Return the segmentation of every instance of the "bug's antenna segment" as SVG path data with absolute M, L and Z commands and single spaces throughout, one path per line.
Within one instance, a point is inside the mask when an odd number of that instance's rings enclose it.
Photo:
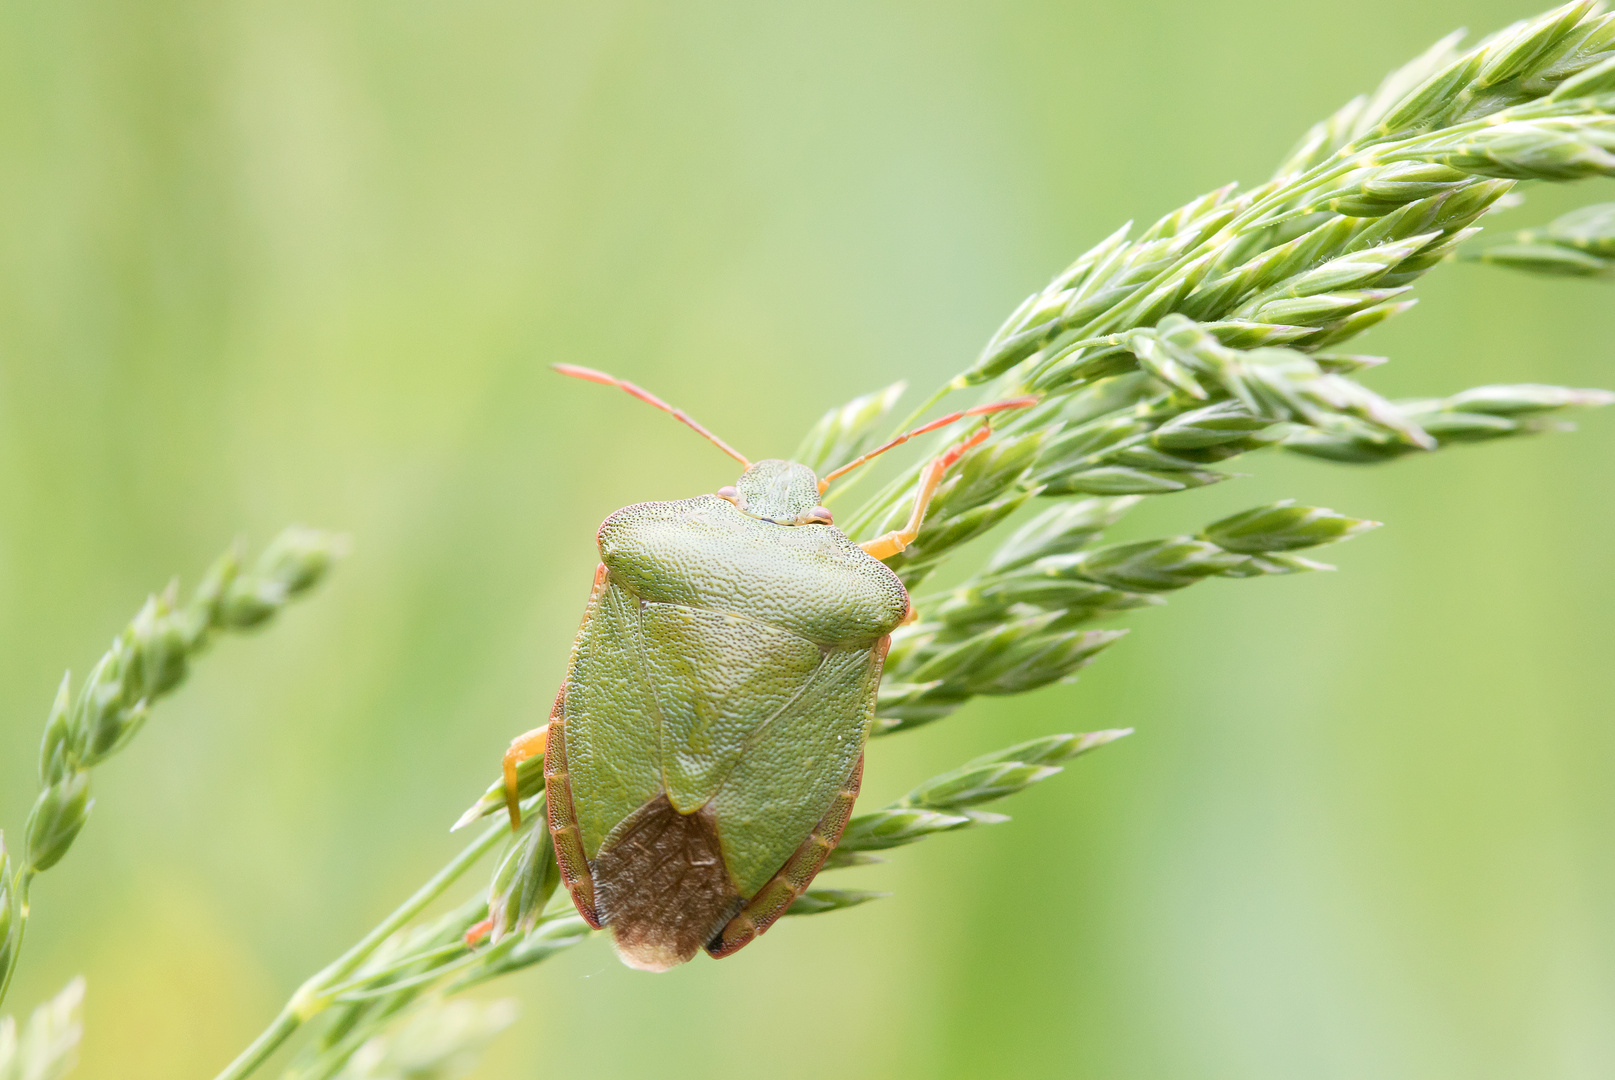
M 635 384 L 600 371 L 570 364 L 556 363 L 551 366 L 559 373 L 568 376 L 619 388 L 640 400 L 670 414 L 708 440 L 737 461 L 745 468 L 749 468 L 751 463 L 741 454 L 682 410 L 669 404 Z
M 877 456 L 914 438 L 968 417 L 988 414 L 1006 410 L 1026 408 L 1038 403 L 1039 398 L 1035 396 L 1026 396 L 977 406 L 946 415 L 896 437 L 883 445 L 834 470 L 819 481 L 821 495 L 833 480 L 862 465 Z

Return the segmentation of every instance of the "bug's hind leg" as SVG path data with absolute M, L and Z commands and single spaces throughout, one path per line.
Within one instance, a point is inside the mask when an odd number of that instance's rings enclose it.
M 545 754 L 549 729 L 549 722 L 514 738 L 502 758 L 506 803 L 513 830 L 519 829 L 521 821 L 518 786 L 518 767 L 523 761 Z
M 986 439 L 991 433 L 989 428 L 982 427 L 928 463 L 922 472 L 912 513 L 904 527 L 860 544 L 864 551 L 876 559 L 885 559 L 904 551 L 918 535 L 933 496 L 946 473 L 966 452 Z

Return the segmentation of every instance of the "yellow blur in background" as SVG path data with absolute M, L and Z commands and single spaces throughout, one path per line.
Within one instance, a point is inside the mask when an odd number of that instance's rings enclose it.
M 591 581 L 596 523 L 623 503 L 712 491 L 736 472 L 711 446 L 626 397 L 549 374 L 551 361 L 590 364 L 644 382 L 754 457 L 788 453 L 823 409 L 902 377 L 914 401 L 965 364 L 1015 303 L 1126 218 L 1150 219 L 1225 181 L 1260 182 L 1307 126 L 1460 23 L 1489 32 L 1535 4 L 1082 3 L 566 4 L 493 0 L 308 3 L 70 0 L 0 7 L 0 820 L 18 830 L 32 797 L 37 736 L 64 666 L 82 674 L 150 591 L 179 571 L 188 585 L 237 532 L 259 545 L 292 520 L 351 533 L 354 551 L 325 588 L 255 640 L 224 639 L 126 752 L 95 773 L 96 813 L 68 859 L 40 881 L 12 1012 L 88 976 L 83 1080 L 210 1077 L 250 1040 L 299 981 L 348 945 L 458 848 L 446 827 L 493 776 L 504 741 L 545 716 Z M 1050 732 L 1135 725 L 1139 732 L 1004 805 L 1014 822 L 934 839 L 826 883 L 895 893 L 858 910 L 787 922 L 738 957 L 651 976 L 625 970 L 598 939 L 488 990 L 519 997 L 524 1018 L 496 1044 L 478 1077 L 1442 1078 L 1605 1077 L 1615 1070 L 1615 734 L 1611 719 L 1615 416 L 1590 414 L 1579 431 L 1359 469 L 1264 454 L 1240 460 L 1242 480 L 1149 502 L 1124 537 L 1191 532 L 1221 515 L 1287 496 L 1389 524 L 1326 555 L 1342 573 L 1202 584 L 1121 623 L 1135 630 L 1073 685 L 972 705 L 945 723 L 876 744 L 866 774 L 865 807 L 978 754 Z M 1368 381 L 1391 396 L 1450 392 L 1491 381 L 1615 385 L 1615 291 L 1456 264 L 1421 283 L 1422 306 L 1359 346 L 1394 358 Z M 1608 183 L 1538 193 L 1499 224 L 1513 229 L 1615 194 Z

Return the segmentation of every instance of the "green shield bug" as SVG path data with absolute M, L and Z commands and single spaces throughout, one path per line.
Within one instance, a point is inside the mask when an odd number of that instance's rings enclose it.
M 702 947 L 715 958 L 731 955 L 765 931 L 807 887 L 839 840 L 860 787 L 864 749 L 891 632 L 911 614 L 909 597 L 897 575 L 880 561 L 904 550 L 917 535 L 931 497 L 949 467 L 990 433 L 984 426 L 928 463 L 907 525 L 861 545 L 841 533 L 820 501 L 831 480 L 908 439 L 969 416 L 1029 406 L 1035 397 L 999 402 L 951 414 L 906 433 L 820 479 L 807 466 L 773 458 L 752 463 L 687 415 L 631 383 L 588 369 L 556 364 L 560 373 L 617 387 L 681 420 L 741 463 L 744 471 L 733 486 L 689 499 L 633 504 L 607 517 L 596 536 L 601 562 L 548 724 L 514 739 L 503 760 L 512 825 L 519 824 L 515 767 L 543 753 L 549 829 L 564 882 L 580 914 L 594 927 L 609 926 L 619 955 L 628 966 L 658 972 L 687 961 Z

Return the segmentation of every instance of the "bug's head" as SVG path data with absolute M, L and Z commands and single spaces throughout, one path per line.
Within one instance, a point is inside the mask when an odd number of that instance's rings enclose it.
M 1023 409 L 1038 403 L 1034 395 L 977 406 L 954 412 L 906 432 L 830 472 L 821 479 L 806 465 L 778 459 L 767 459 L 753 463 L 684 412 L 634 384 L 599 371 L 567 364 L 554 364 L 555 370 L 564 375 L 619 388 L 640 400 L 674 416 L 741 464 L 745 470 L 735 485 L 722 487 L 716 494 L 750 516 L 784 525 L 832 525 L 832 514 L 820 502 L 830 484 L 839 477 L 915 437 L 967 418 L 1011 409 Z M 954 456 L 963 450 L 975 442 L 961 443 Z
M 749 465 L 734 485 L 721 488 L 717 494 L 750 516 L 784 525 L 831 524 L 832 518 L 829 510 L 820 505 L 820 484 L 814 472 L 805 465 L 778 459 L 766 459 Z
M 774 458 L 752 463 L 683 411 L 670 405 L 638 386 L 602 372 L 566 364 L 555 364 L 555 369 L 562 374 L 620 388 L 642 401 L 670 414 L 700 434 L 740 463 L 745 470 L 734 486 L 725 486 L 716 493 L 750 516 L 784 525 L 832 524 L 831 512 L 819 504 L 824 486 L 807 466 Z

